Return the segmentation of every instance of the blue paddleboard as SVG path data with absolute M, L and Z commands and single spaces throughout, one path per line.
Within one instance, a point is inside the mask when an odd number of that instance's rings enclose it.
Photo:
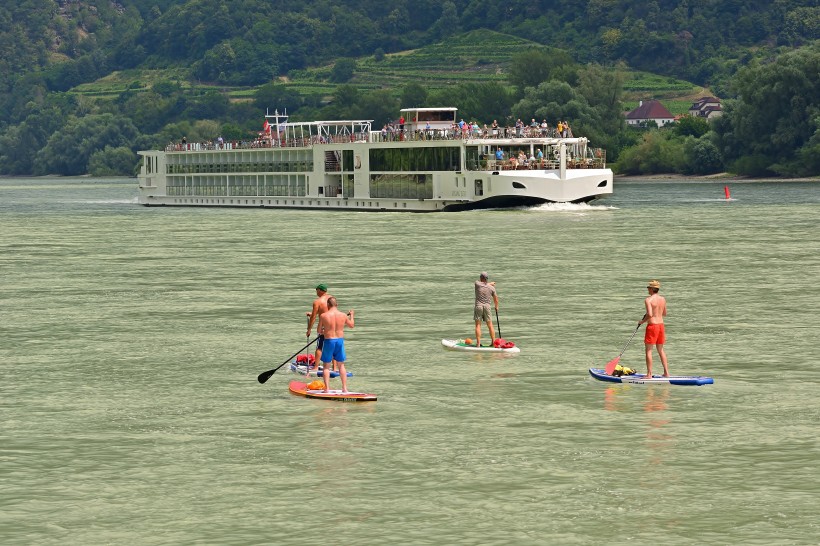
M 713 378 L 704 376 L 674 376 L 666 377 L 654 375 L 650 378 L 643 374 L 616 376 L 606 374 L 604 369 L 594 368 L 589 368 L 589 374 L 595 379 L 606 382 L 643 384 L 656 383 L 675 385 L 693 385 L 697 386 L 715 383 Z

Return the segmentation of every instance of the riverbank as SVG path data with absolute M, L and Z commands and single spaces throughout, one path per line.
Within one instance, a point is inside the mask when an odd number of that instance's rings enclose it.
M 673 181 L 678 182 L 682 181 L 699 182 L 820 182 L 820 177 L 789 178 L 771 177 L 759 178 L 735 175 L 730 173 L 720 173 L 709 175 L 687 175 L 672 173 L 666 173 L 662 174 L 631 175 L 617 174 L 614 177 L 616 181 L 631 181 L 654 182 Z

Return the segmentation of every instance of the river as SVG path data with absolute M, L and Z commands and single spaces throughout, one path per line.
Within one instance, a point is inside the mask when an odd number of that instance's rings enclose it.
M 815 183 L 731 182 L 727 201 L 723 182 L 617 180 L 614 195 L 592 205 L 552 205 L 532 209 L 421 214 L 139 207 L 134 179 L 0 178 L 0 342 L 2 421 L 0 432 L 0 533 L 4 544 L 648 544 L 817 544 L 820 507 L 816 349 L 820 333 L 820 187 Z M 376 403 L 346 404 L 290 396 L 287 381 L 297 378 L 282 368 L 262 386 L 256 375 L 277 366 L 305 344 L 305 315 L 319 282 L 327 283 L 343 310 L 356 309 L 356 327 L 346 336 L 351 388 L 379 394 Z M 712 375 L 716 383 L 700 387 L 606 384 L 591 379 L 586 370 L 617 357 L 642 315 L 646 282 L 658 278 L 669 307 L 666 347 L 672 373 Z M 442 337 L 472 337 L 473 282 L 484 269 L 497 284 L 501 334 L 521 347 L 520 355 L 472 355 L 441 350 Z M 620 362 L 644 370 L 642 339 L 637 336 Z

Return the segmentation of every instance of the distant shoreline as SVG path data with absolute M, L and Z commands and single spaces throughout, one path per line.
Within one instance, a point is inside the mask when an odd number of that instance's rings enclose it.
M 665 174 L 630 175 L 616 174 L 615 181 L 657 182 L 674 181 L 683 180 L 693 182 L 747 182 L 751 183 L 758 182 L 820 182 L 820 177 L 791 178 L 769 177 L 756 178 L 744 176 L 735 175 L 728 173 L 721 173 L 710 175 L 687 175 L 671 173 Z

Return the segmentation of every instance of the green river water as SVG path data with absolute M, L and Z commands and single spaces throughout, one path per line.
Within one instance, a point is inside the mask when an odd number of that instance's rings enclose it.
M 733 199 L 724 199 L 723 183 L 616 181 L 615 194 L 595 204 L 461 213 L 411 214 L 139 207 L 134 179 L 0 179 L 0 361 L 4 375 L 0 388 L 0 537 L 3 544 L 465 544 L 817 544 L 820 540 L 820 467 L 817 350 L 820 333 L 820 184 L 729 182 Z M 378 393 L 376 403 L 347 404 L 294 397 L 286 386 L 296 376 L 282 368 L 263 386 L 255 379 L 305 345 L 305 317 L 318 282 L 327 283 L 343 310 L 356 309 L 356 327 L 346 336 L 351 389 Z M 646 281 L 659 278 L 669 306 L 666 347 L 672 373 L 712 375 L 716 383 L 707 386 L 617 385 L 594 381 L 586 371 L 617 357 L 642 315 Z M 483 269 L 498 283 L 501 334 L 522 348 L 520 355 L 475 355 L 441 350 L 440 339 L 472 337 L 473 282 Z M 622 357 L 622 363 L 643 370 L 642 331 Z

